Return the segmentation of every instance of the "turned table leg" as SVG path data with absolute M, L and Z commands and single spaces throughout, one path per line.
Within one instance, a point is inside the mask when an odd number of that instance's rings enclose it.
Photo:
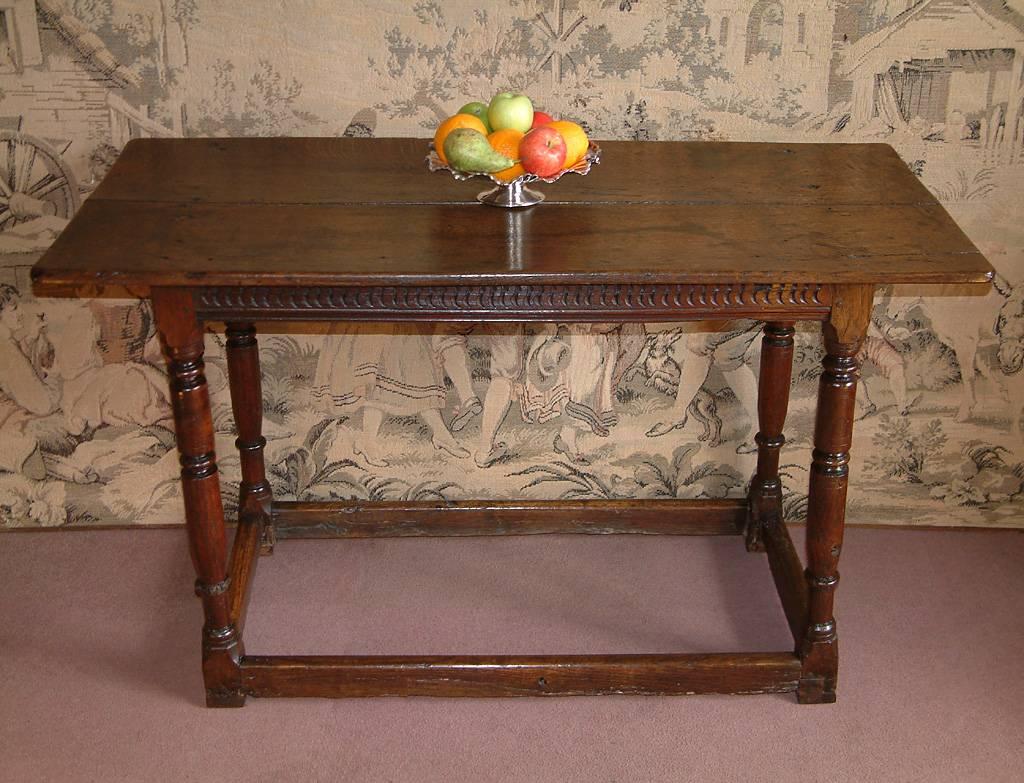
M 259 512 L 256 518 L 264 520 L 261 537 L 261 554 L 272 554 L 275 542 L 273 526 L 269 523 L 272 498 L 271 488 L 265 474 L 264 451 L 266 441 L 262 434 L 262 399 L 261 374 L 255 324 L 229 322 L 226 329 L 227 343 L 227 359 L 231 401 L 238 434 L 236 445 L 239 451 L 241 467 L 241 480 L 239 502 L 239 525 L 246 519 L 251 520 L 253 516 L 246 516 L 245 511 Z
M 765 525 L 782 523 L 782 483 L 779 474 L 780 451 L 785 442 L 783 430 L 788 408 L 793 360 L 794 328 L 792 322 L 766 322 L 761 349 L 757 404 L 759 429 L 755 439 L 758 447 L 757 468 L 751 483 L 749 498 L 750 509 L 746 532 L 746 544 L 748 551 L 765 551 L 762 536 Z
M 196 591 L 203 604 L 205 620 L 202 636 L 202 665 L 208 706 L 243 706 L 245 697 L 241 690 L 240 660 L 243 653 L 242 640 L 231 619 L 224 519 L 214 445 L 214 433 L 203 360 L 204 347 L 202 326 L 195 312 L 192 293 L 186 289 L 153 289 L 152 296 L 157 326 L 163 345 L 170 378 L 170 390 L 181 468 L 182 485 L 191 557 L 197 574 Z
M 825 354 L 820 382 L 810 477 L 806 540 L 807 557 L 808 607 L 807 627 L 801 647 L 802 670 L 797 699 L 802 703 L 827 703 L 835 701 L 838 664 L 838 642 L 833 607 L 834 594 L 839 580 L 838 563 L 842 545 L 858 370 L 857 356 L 869 324 L 873 293 L 872 286 L 836 286 L 831 314 L 823 325 Z

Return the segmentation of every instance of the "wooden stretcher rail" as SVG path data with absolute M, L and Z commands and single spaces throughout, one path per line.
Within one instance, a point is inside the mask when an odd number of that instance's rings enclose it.
M 785 524 L 779 522 L 764 526 L 763 538 L 770 568 L 795 643 L 799 645 L 803 639 L 807 621 L 808 601 L 808 586 L 803 565 L 790 537 Z
M 240 519 L 236 531 L 230 559 L 229 578 L 230 614 L 239 630 L 244 626 L 247 604 L 260 547 L 260 537 L 267 517 L 260 514 L 244 514 Z
M 738 534 L 746 523 L 747 499 L 718 500 L 659 500 L 509 501 L 471 501 L 446 503 L 407 501 L 375 502 L 350 501 L 311 503 L 274 501 L 272 509 L 272 523 L 279 538 L 337 538 L 431 536 L 520 535 L 550 533 L 714 535 Z
M 241 690 L 248 695 L 263 697 L 315 696 L 337 698 L 383 696 L 412 696 L 473 697 L 640 694 L 673 695 L 705 693 L 727 693 L 740 694 L 796 691 L 802 664 L 793 652 L 696 654 L 537 656 L 246 656 L 241 659 Z

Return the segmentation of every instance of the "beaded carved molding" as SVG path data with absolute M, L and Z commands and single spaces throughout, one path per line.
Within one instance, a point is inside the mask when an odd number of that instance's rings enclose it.
M 783 313 L 793 318 L 821 319 L 830 311 L 831 287 L 821 284 L 736 284 L 653 284 L 509 285 L 367 286 L 221 286 L 200 288 L 196 295 L 196 308 L 203 317 L 224 320 L 240 317 L 287 320 L 336 318 L 349 320 L 432 320 L 442 316 L 447 320 L 628 321 L 662 317 L 689 319 L 729 316 L 764 316 Z

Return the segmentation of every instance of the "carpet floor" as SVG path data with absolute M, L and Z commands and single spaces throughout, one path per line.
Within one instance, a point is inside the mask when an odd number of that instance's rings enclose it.
M 182 530 L 11 533 L 0 537 L 0 781 L 249 781 L 802 781 L 1020 781 L 1024 775 L 1024 541 L 1022 533 L 848 529 L 836 609 L 842 645 L 839 703 L 800 707 L 792 695 L 517 699 L 429 699 L 297 700 L 251 699 L 240 711 L 203 708 L 198 646 L 201 613 Z M 648 652 L 787 649 L 791 642 L 763 556 L 745 554 L 741 539 L 540 536 L 498 539 L 286 541 L 258 564 L 246 632 L 246 649 L 252 653 L 517 653 Z

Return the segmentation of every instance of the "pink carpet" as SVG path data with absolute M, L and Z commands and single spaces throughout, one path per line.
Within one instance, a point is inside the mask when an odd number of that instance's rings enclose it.
M 0 782 L 12 781 L 628 781 L 1019 781 L 1024 767 L 1024 536 L 1017 532 L 947 532 L 852 529 L 847 533 L 837 611 L 843 647 L 838 704 L 800 707 L 792 696 L 512 699 L 250 700 L 243 710 L 203 709 L 197 645 L 201 616 L 182 530 L 15 533 L 0 536 Z M 276 555 L 260 560 L 245 639 L 249 653 L 635 652 L 786 649 L 790 642 L 763 556 L 745 554 L 740 538 L 537 537 L 495 539 L 282 542 Z

